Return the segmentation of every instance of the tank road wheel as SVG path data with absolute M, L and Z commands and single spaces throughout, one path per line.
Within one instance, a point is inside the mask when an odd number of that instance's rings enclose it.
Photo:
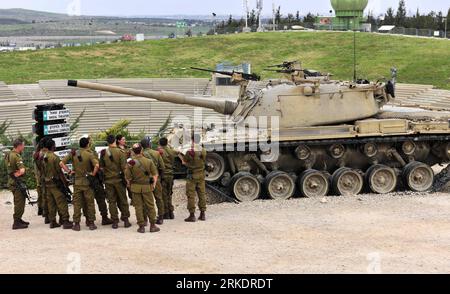
M 405 166 L 403 173 L 403 178 L 405 183 L 409 189 L 415 192 L 424 192 L 429 190 L 432 188 L 434 181 L 434 173 L 430 166 L 420 162 L 412 162 Z
M 379 194 L 387 194 L 392 192 L 396 190 L 398 180 L 396 173 L 394 169 L 384 165 L 374 165 L 368 169 L 366 173 L 366 179 L 369 186 L 372 192 Z
M 315 170 L 306 170 L 301 176 L 298 183 L 302 194 L 305 197 L 310 197 L 308 198 L 317 197 L 323 197 L 328 195 L 329 189 L 329 181 L 327 176 L 323 173 L 319 171 Z
M 205 164 L 206 166 L 205 172 L 206 176 L 205 180 L 208 182 L 215 182 L 219 181 L 222 176 L 224 175 L 225 169 L 225 162 L 222 156 L 216 153 L 208 153 L 207 155 Z
M 286 173 L 281 171 L 277 171 L 269 173 L 265 180 L 265 186 L 267 190 L 269 197 L 273 199 L 286 200 L 290 198 L 294 195 L 295 189 L 295 183 L 293 179 Z
M 352 196 L 360 194 L 364 186 L 364 182 L 362 176 L 358 171 L 348 168 L 339 168 L 333 175 L 332 178 L 332 186 L 333 190 L 337 195 L 348 196 Z
M 249 173 L 245 172 L 241 172 L 232 177 L 232 182 L 232 186 L 231 184 L 233 194 L 235 198 L 242 202 L 248 202 L 253 201 L 259 198 L 261 191 L 261 184 L 257 177 Z

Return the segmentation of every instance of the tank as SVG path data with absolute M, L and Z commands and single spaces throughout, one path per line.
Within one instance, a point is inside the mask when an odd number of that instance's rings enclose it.
M 235 72 L 230 73 L 218 72 L 214 73 L 230 75 L 233 82 L 240 86 L 240 96 L 223 99 L 212 97 L 190 97 L 180 93 L 144 91 L 81 81 L 69 81 L 67 85 L 83 88 L 149 98 L 171 103 L 184 104 L 211 109 L 228 117 L 228 123 L 220 126 L 213 124 L 202 127 L 202 144 L 209 150 L 206 165 L 206 178 L 209 185 L 215 190 L 241 201 L 250 201 L 261 198 L 276 199 L 288 199 L 292 197 L 324 197 L 328 195 L 348 196 L 368 192 L 384 194 L 400 190 L 423 192 L 432 190 L 436 187 L 435 178 L 439 179 L 440 187 L 450 174 L 448 168 L 437 176 L 431 167 L 438 165 L 444 166 L 450 162 L 450 111 L 429 111 L 418 108 L 395 107 L 388 104 L 395 96 L 395 81 L 332 81 L 331 75 L 301 68 L 300 62 L 285 62 L 267 69 L 286 74 L 286 79 L 270 80 L 258 83 L 258 87 L 249 87 L 250 80 L 258 80 L 258 76 Z M 190 134 L 180 125 L 171 132 L 172 141 L 191 148 Z

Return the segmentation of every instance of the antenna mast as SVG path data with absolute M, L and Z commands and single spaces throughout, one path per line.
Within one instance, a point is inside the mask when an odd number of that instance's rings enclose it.
M 263 0 L 257 0 L 258 19 L 259 20 L 258 27 L 257 31 L 260 32 L 264 31 L 263 30 L 262 23 L 261 15 L 262 17 L 263 4 Z
M 248 31 L 248 25 L 249 9 L 249 5 L 248 0 L 243 0 L 243 6 L 245 13 L 245 25 L 244 32 L 247 31 Z
M 273 21 L 273 31 L 277 30 L 275 29 L 276 25 L 276 10 L 275 1 L 272 1 L 272 5 Z

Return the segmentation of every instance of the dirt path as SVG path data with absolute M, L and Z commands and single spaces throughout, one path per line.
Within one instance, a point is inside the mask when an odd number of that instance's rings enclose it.
M 25 219 L 32 222 L 31 229 L 13 232 L 10 228 L 13 207 L 4 203 L 10 199 L 9 193 L 0 193 L 0 273 L 205 273 L 437 273 L 450 273 L 450 193 L 431 194 L 398 193 L 391 195 L 366 195 L 359 197 L 340 198 L 330 197 L 325 204 L 319 199 L 299 199 L 287 201 L 259 201 L 237 205 L 227 203 L 209 206 L 208 221 L 203 223 L 187 224 L 182 220 L 186 215 L 182 182 L 178 182 L 176 190 L 176 220 L 164 223 L 160 234 L 137 234 L 135 225 L 130 229 L 121 228 L 115 232 L 109 227 L 102 227 L 92 233 L 84 228 L 80 233 L 60 229 L 50 230 L 35 213 L 35 208 L 27 207 Z

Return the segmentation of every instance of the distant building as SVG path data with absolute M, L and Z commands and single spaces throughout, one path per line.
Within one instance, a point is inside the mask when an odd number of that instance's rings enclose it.
M 121 41 L 133 41 L 135 40 L 134 36 L 133 36 L 130 34 L 126 34 L 121 37 Z
M 331 4 L 335 12 L 335 16 L 321 16 L 317 17 L 315 25 L 316 29 L 343 30 L 345 31 L 350 30 L 365 30 L 365 31 L 369 28 L 363 24 L 367 21 L 364 16 L 364 11 L 368 4 L 368 0 L 331 0 Z

